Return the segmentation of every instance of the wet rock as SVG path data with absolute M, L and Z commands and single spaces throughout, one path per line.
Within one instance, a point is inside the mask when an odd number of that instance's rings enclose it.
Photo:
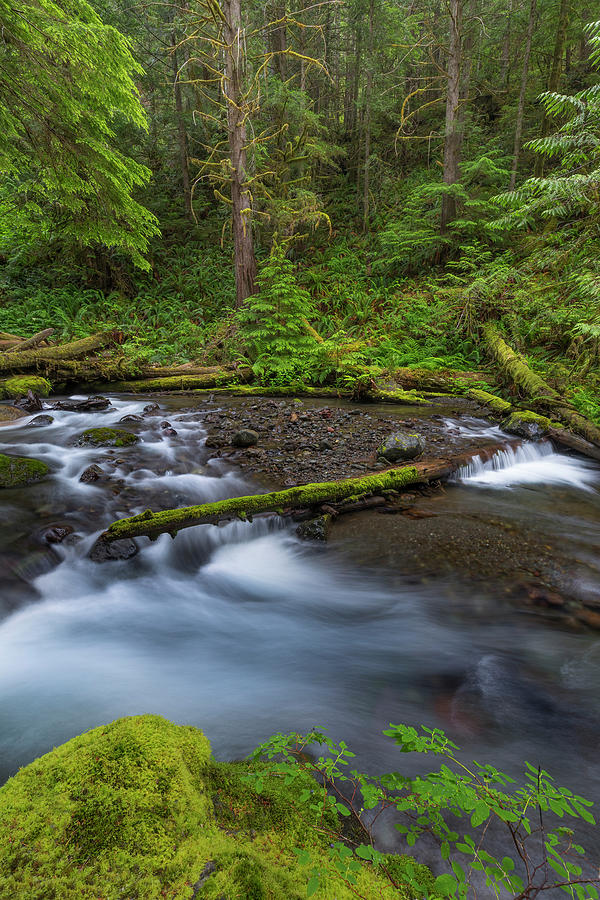
M 0 425 L 4 425 L 21 418 L 25 417 L 26 413 L 20 409 L 13 406 L 5 405 L 0 405 Z
M 156 403 L 150 403 L 143 407 L 143 413 L 146 415 L 156 415 L 159 413 L 160 409 L 159 405 Z
M 0 454 L 0 488 L 10 488 L 23 486 L 41 481 L 49 473 L 49 468 L 46 463 L 36 459 L 30 458 L 9 456 Z
M 21 579 L 26 582 L 30 582 L 54 569 L 60 563 L 60 557 L 49 548 L 29 553 L 22 559 L 12 566 L 12 572 Z
M 248 428 L 242 428 L 233 435 L 231 443 L 237 447 L 243 448 L 255 445 L 259 441 L 259 436 L 257 432 Z
M 138 436 L 122 429 L 104 428 L 91 428 L 83 432 L 80 436 L 77 442 L 80 445 L 122 447 L 139 442 Z
M 43 404 L 39 395 L 28 389 L 26 396 L 20 398 L 15 401 L 14 405 L 20 409 L 28 413 L 38 412 L 43 409 Z
M 119 424 L 136 424 L 143 423 L 144 420 L 142 416 L 133 414 L 123 416 L 119 421 Z
M 45 541 L 51 544 L 57 544 L 61 543 L 70 535 L 74 532 L 74 528 L 67 524 L 55 524 L 57 525 L 52 525 L 45 531 L 44 536 Z
M 42 414 L 37 416 L 31 420 L 28 424 L 34 427 L 43 427 L 52 424 L 55 418 L 50 415 L 46 414 Z
M 68 400 L 56 402 L 53 408 L 56 409 L 74 412 L 91 412 L 104 410 L 111 405 L 110 400 L 101 396 L 95 396 L 82 400 Z
M 329 440 L 325 439 L 324 439 L 319 442 L 318 446 L 318 450 L 321 451 L 332 450 L 333 448 L 332 444 Z
M 331 521 L 331 515 L 326 514 L 302 523 L 297 527 L 296 532 L 297 536 L 303 540 L 323 542 L 327 541 L 328 534 Z
M 168 436 L 177 436 L 177 431 L 173 428 L 169 422 L 166 421 L 161 423 L 160 427 L 164 434 Z
M 104 470 L 96 464 L 90 464 L 82 473 L 79 479 L 80 482 L 85 483 L 92 483 L 97 481 L 105 475 Z
M 36 394 L 42 397 L 48 397 L 52 387 L 50 381 L 40 376 L 22 375 L 12 377 L 0 382 L 0 399 L 24 397 L 31 391 Z
M 95 562 L 100 562 L 126 560 L 135 556 L 140 551 L 134 540 L 130 539 L 123 539 L 121 540 L 116 540 L 110 543 L 99 540 L 93 545 L 88 555 L 91 560 Z
M 538 441 L 546 435 L 550 424 L 548 420 L 543 417 L 528 413 L 515 413 L 509 417 L 509 419 L 502 423 L 502 429 L 507 432 L 527 440 Z
M 394 462 L 413 459 L 421 454 L 425 449 L 425 442 L 422 436 L 417 433 L 413 433 L 397 431 L 390 435 L 378 449 L 376 454 L 390 462 Z

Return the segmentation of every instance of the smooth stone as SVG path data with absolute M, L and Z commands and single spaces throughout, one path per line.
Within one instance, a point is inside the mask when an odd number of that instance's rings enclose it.
M 91 549 L 88 555 L 91 560 L 95 562 L 116 561 L 129 559 L 135 556 L 140 551 L 134 540 L 130 539 L 121 539 L 109 543 L 98 540 Z
M 235 433 L 232 438 L 232 443 L 234 446 L 243 448 L 255 445 L 259 441 L 259 436 L 257 432 L 251 429 L 244 428 Z
M 101 396 L 94 396 L 83 400 L 67 400 L 56 402 L 53 408 L 66 411 L 77 412 L 91 412 L 104 410 L 110 406 L 110 400 Z
M 92 464 L 84 470 L 80 476 L 79 481 L 85 483 L 92 483 L 102 478 L 105 474 L 103 469 L 96 464 Z
M 0 426 L 3 425 L 8 424 L 18 419 L 26 416 L 26 413 L 14 406 L 4 405 L 0 405 Z
M 398 432 L 391 434 L 377 450 L 377 456 L 383 458 L 389 462 L 393 462 L 413 459 L 422 453 L 425 449 L 425 442 L 422 436 L 418 433 Z
M 35 427 L 41 427 L 49 425 L 54 422 L 54 417 L 46 414 L 42 414 L 37 416 L 31 420 L 28 424 Z

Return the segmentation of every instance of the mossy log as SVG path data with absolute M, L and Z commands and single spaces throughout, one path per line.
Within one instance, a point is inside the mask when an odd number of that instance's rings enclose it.
M 54 333 L 55 328 L 47 328 L 35 334 L 31 337 L 22 341 L 15 349 L 19 351 L 19 352 L 34 348 L 43 342 Z
M 252 376 L 252 371 L 248 369 L 240 369 L 234 370 L 220 369 L 215 372 L 200 374 L 182 374 L 159 378 L 141 378 L 125 381 L 121 381 L 107 385 L 107 390 L 126 392 L 141 393 L 159 391 L 181 391 L 205 389 L 224 385 L 230 383 L 234 385 Z
M 514 386 L 520 390 L 530 405 L 538 412 L 549 413 L 577 434 L 594 444 L 600 446 L 600 429 L 582 415 L 540 376 L 532 370 L 525 359 L 506 344 L 497 328 L 494 324 L 488 324 L 482 328 L 483 339 L 489 351 L 495 360 L 500 370 Z
M 334 387 L 322 386 L 316 387 L 305 385 L 289 387 L 271 386 L 264 386 L 252 384 L 220 386 L 210 392 L 244 396 L 283 397 L 296 398 L 305 397 L 319 399 L 342 399 L 355 400 L 353 392 L 344 390 Z M 375 403 L 389 403 L 410 406 L 426 406 L 430 405 L 431 400 L 413 391 L 404 391 L 399 389 L 394 391 L 372 390 L 367 396 L 356 402 Z
M 101 347 L 109 345 L 115 339 L 112 332 L 101 333 L 70 343 L 41 348 L 37 348 L 23 351 L 12 351 L 0 354 L 0 372 L 14 372 L 32 370 L 47 362 L 63 360 L 71 360 L 85 356 Z
M 468 392 L 468 397 L 487 407 L 488 414 L 499 421 L 501 425 L 513 423 L 532 423 L 537 424 L 543 433 L 560 449 L 574 450 L 589 458 L 600 461 L 600 447 L 563 427 L 557 422 L 552 421 L 549 417 L 538 414 L 532 411 L 513 406 L 510 402 L 482 390 L 472 390 Z
M 423 483 L 448 477 L 459 468 L 469 463 L 474 457 L 491 456 L 495 450 L 507 446 L 506 441 L 501 445 L 467 451 L 449 458 L 434 459 L 400 467 L 391 468 L 374 474 L 337 481 L 311 483 L 269 493 L 230 498 L 216 502 L 156 512 L 149 510 L 137 515 L 113 522 L 99 538 L 100 543 L 145 536 L 154 539 L 165 532 L 174 536 L 180 530 L 202 524 L 218 524 L 221 520 L 236 518 L 249 521 L 256 514 L 273 512 L 277 513 L 321 506 L 322 504 L 337 503 L 350 498 L 355 499 L 404 489 L 408 485 Z
M 433 370 L 406 367 L 394 370 L 391 374 L 392 379 L 401 387 L 408 390 L 416 390 L 420 392 L 431 392 L 462 395 L 468 390 L 476 387 L 481 384 L 495 384 L 495 377 L 488 373 L 473 371 Z

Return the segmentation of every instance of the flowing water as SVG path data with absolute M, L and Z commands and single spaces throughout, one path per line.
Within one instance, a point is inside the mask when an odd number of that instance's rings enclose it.
M 600 636 L 552 624 L 506 602 L 506 579 L 463 571 L 460 564 L 420 568 L 408 565 L 400 550 L 414 523 L 403 517 L 351 515 L 326 549 L 302 543 L 276 518 L 193 528 L 143 545 L 135 559 L 97 564 L 86 557 L 95 537 L 112 519 L 145 509 L 212 500 L 256 490 L 218 460 L 209 460 L 203 442 L 202 413 L 176 409 L 143 419 L 139 444 L 119 451 L 76 446 L 76 438 L 86 427 L 113 425 L 124 415 L 140 413 L 147 400 L 115 398 L 105 413 L 53 412 L 55 423 L 35 429 L 26 418 L 0 430 L 0 451 L 35 456 L 49 463 L 53 475 L 41 484 L 0 494 L 0 563 L 3 567 L 0 632 L 0 777 L 5 777 L 51 747 L 84 730 L 123 715 L 151 712 L 204 729 L 218 758 L 238 758 L 274 732 L 321 727 L 358 750 L 360 764 L 373 771 L 399 768 L 399 756 L 380 731 L 391 721 L 442 727 L 474 757 L 515 773 L 524 759 L 541 764 L 590 799 L 600 799 L 600 767 L 597 752 L 600 724 Z M 554 452 L 548 443 L 510 448 L 486 463 L 474 462 L 432 504 L 458 521 L 492 516 L 503 528 L 561 550 L 572 588 L 588 599 L 600 596 L 600 465 Z M 76 536 L 50 549 L 42 535 L 53 524 L 71 524 Z M 502 433 L 480 421 L 446 421 L 445 427 L 498 438 Z M 82 484 L 78 476 L 93 461 L 112 474 L 107 483 Z M 178 436 L 165 437 L 159 425 L 166 413 Z M 405 771 L 430 763 L 402 756 Z

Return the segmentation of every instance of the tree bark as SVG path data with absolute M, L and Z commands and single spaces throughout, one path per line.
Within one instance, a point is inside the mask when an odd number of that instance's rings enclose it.
M 73 360 L 101 347 L 108 345 L 114 341 L 114 336 L 113 332 L 109 332 L 94 335 L 84 339 L 70 343 L 43 348 L 21 351 L 10 351 L 0 355 L 0 372 L 17 372 L 35 368 L 38 364 L 48 361 Z
M 374 20 L 374 0 L 370 0 L 369 9 L 368 49 L 367 58 L 367 73 L 365 89 L 364 134 L 364 162 L 363 185 L 363 232 L 368 231 L 369 223 L 370 157 L 371 129 L 371 113 L 374 57 L 373 52 Z
M 443 180 L 446 185 L 451 186 L 458 182 L 460 175 L 459 169 L 462 137 L 458 115 L 460 99 L 461 45 L 462 21 L 462 0 L 450 0 L 450 40 L 449 44 L 447 94 L 445 124 L 445 134 L 443 168 Z M 446 232 L 450 223 L 456 216 L 456 199 L 446 192 L 442 198 L 441 223 L 440 228 L 442 235 Z
M 184 199 L 184 205 L 186 217 L 190 222 L 194 221 L 190 175 L 189 171 L 187 134 L 183 110 L 182 90 L 179 75 L 176 35 L 174 29 L 171 34 L 171 63 L 173 75 L 173 83 L 176 119 L 178 132 L 178 151 Z
M 507 19 L 501 59 L 500 76 L 500 86 L 502 90 L 506 90 L 508 86 L 510 54 L 510 48 L 512 25 L 512 19 L 514 7 L 514 0 L 509 0 L 507 12 Z
M 247 113 L 244 109 L 244 86 L 245 52 L 244 43 L 245 37 L 241 15 L 241 0 L 223 0 L 222 8 L 225 16 L 224 28 L 226 67 L 224 83 L 231 168 L 232 223 L 234 244 L 234 260 L 236 287 L 236 301 L 238 308 L 255 292 L 256 262 L 253 243 L 252 224 L 252 195 L 247 183 L 246 123 Z
M 514 142 L 513 157 L 513 163 L 510 180 L 510 191 L 514 190 L 516 183 L 520 154 L 527 84 L 529 71 L 529 63 L 533 33 L 535 24 L 536 14 L 536 0 L 531 0 L 525 50 L 523 60 L 520 90 L 517 113 Z
M 560 0 L 559 13 L 552 64 L 547 86 L 549 92 L 557 92 L 559 85 L 569 20 L 570 0 Z M 535 177 L 542 177 L 544 169 L 544 158 L 542 154 L 538 154 L 535 166 Z M 547 137 L 550 133 L 551 119 L 545 114 L 542 123 L 541 138 Z

